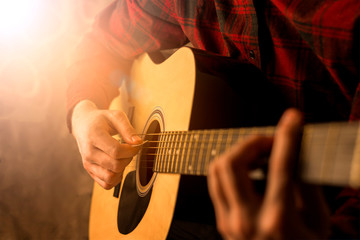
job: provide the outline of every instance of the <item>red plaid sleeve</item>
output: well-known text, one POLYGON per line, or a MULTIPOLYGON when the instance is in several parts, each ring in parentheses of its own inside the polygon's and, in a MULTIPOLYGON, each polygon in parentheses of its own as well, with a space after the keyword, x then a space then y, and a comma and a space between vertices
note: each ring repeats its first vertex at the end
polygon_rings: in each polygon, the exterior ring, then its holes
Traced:
POLYGON ((177 48, 185 44, 188 40, 177 20, 173 11, 174 7, 172 1, 117 1, 110 5, 98 18, 93 32, 104 45, 114 53, 126 59, 131 59, 144 52, 149 52, 156 51, 160 49, 164 49, 177 48))
MULTIPOLYGON (((360 67, 360 49, 359 45, 360 41, 360 1, 356 0, 328 1, 294 0, 296 1, 284 0, 274 0, 273 3, 288 20, 320 61, 336 84, 343 95, 352 105, 350 115, 350 120, 360 120, 360 108, 359 89, 360 75, 359 71, 360 67)), ((307 76, 312 75, 308 71, 307 76)))
POLYGON ((133 58, 142 53, 171 48, 179 47, 183 45, 188 41, 181 28, 177 23, 175 19, 171 17, 170 10, 172 6, 169 1, 164 3, 160 2, 154 4, 150 1, 116 1, 111 4, 97 17, 93 29, 87 34, 79 45, 75 54, 76 58, 70 67, 69 71, 69 84, 67 92, 67 123, 71 132, 71 117, 73 107, 80 101, 84 99, 88 99, 92 101, 100 108, 104 109, 108 107, 112 99, 118 95, 119 79, 128 72, 133 58), (147 8, 146 12, 143 8, 147 8))

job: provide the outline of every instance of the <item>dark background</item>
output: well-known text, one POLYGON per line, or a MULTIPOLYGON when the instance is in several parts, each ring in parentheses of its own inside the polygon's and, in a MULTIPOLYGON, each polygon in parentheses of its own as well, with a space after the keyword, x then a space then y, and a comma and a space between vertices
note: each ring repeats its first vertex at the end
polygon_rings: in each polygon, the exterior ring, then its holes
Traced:
POLYGON ((5 1, 16 3, 16 12, 1 5, 0 15, 7 13, 8 19, 0 19, 0 75, 0 239, 10 240, 15 239, 87 239, 89 210, 93 182, 83 169, 75 141, 68 132, 65 121, 65 108, 66 70, 75 47, 83 33, 89 28, 97 12, 109 3, 109 0, 26 0, 38 8, 27 11, 36 11, 34 21, 24 20, 29 24, 21 30, 20 21, 22 13, 19 9, 27 7, 20 1, 5 1), (18 30, 17 33, 9 33, 4 24, 9 24, 18 30))

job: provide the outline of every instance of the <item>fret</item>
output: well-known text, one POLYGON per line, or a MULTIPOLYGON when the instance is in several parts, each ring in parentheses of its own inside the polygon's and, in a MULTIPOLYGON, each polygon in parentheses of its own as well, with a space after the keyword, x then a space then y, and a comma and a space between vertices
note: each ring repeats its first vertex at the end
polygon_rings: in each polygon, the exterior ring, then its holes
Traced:
MULTIPOLYGON (((155 149, 154 155, 155 154, 154 158, 154 162, 153 171, 156 172, 158 171, 158 161, 159 163, 158 158, 158 149, 155 149)), ((151 145, 149 146, 152 146, 153 142, 153 140, 150 141, 151 145)))
POLYGON ((257 127, 253 127, 255 128, 248 129, 248 131, 247 138, 251 136, 256 136, 260 134, 259 128, 257 127))
POLYGON ((167 157, 166 156, 166 150, 168 142, 169 134, 168 132, 164 132, 164 136, 161 149, 162 149, 161 152, 161 170, 162 172, 166 172, 167 157))
POLYGON ((160 172, 161 170, 161 150, 162 142, 164 135, 163 133, 160 133, 158 147, 156 153, 156 170, 160 172))
POLYGON ((259 129, 256 127, 248 129, 247 129, 249 133, 246 135, 249 136, 258 135, 259 133, 259 129))
POLYGON ((219 131, 217 130, 212 130, 212 132, 211 130, 212 134, 211 138, 212 136, 210 151, 210 157, 208 158, 212 159, 216 157, 217 155, 217 144, 219 141, 219 131))
POLYGON ((176 135, 174 131, 170 132, 170 136, 169 143, 167 151, 167 157, 168 167, 167 172, 173 172, 172 169, 174 162, 174 160, 175 140, 176 135))
POLYGON ((159 171, 163 172, 164 170, 163 165, 164 167, 164 146, 166 142, 165 140, 166 138, 166 132, 163 132, 161 135, 160 141, 159 144, 159 171))
POLYGON ((244 128, 244 139, 246 139, 252 136, 257 132, 256 128, 252 129, 254 128, 244 128))
POLYGON ((200 135, 198 131, 194 131, 193 139, 193 143, 191 148, 191 159, 190 157, 189 162, 188 169, 190 174, 194 174, 196 171, 197 164, 196 164, 198 159, 199 153, 199 144, 201 135, 200 135))
POLYGON ((249 133, 249 129, 245 128, 241 128, 239 132, 240 134, 240 140, 242 141, 246 139, 247 137, 248 139, 249 133))
MULTIPOLYGON (((153 154, 155 154, 154 158, 154 162, 153 171, 156 172, 158 171, 158 162, 159 164, 158 155, 158 149, 155 149, 155 153, 153 154)), ((150 141, 151 145, 149 146, 152 146, 153 140, 150 141)), ((157 145, 158 147, 158 144, 157 145)))
POLYGON ((170 132, 166 132, 166 136, 163 148, 163 172, 168 172, 167 166, 168 162, 167 149, 169 144, 170 132))
POLYGON ((175 155, 175 148, 176 140, 175 142, 176 134, 175 132, 171 132, 170 137, 169 144, 167 152, 168 156, 167 154, 168 168, 168 172, 173 172, 174 159, 175 155))
POLYGON ((219 152, 219 154, 221 154, 227 150, 228 146, 228 137, 229 135, 228 130, 227 132, 224 128, 222 131, 223 135, 223 139, 221 144, 221 148, 219 152))
MULTIPOLYGON (((158 169, 157 166, 159 162, 158 159, 158 149, 155 149, 154 152, 155 156, 154 157, 154 164, 153 171, 156 172, 157 172, 158 169)), ((153 146, 154 140, 152 139, 151 138, 150 143, 151 145, 149 146, 153 146)))
POLYGON ((189 134, 190 133, 186 132, 185 131, 184 136, 185 134, 183 144, 181 152, 182 152, 181 154, 181 158, 179 171, 180 173, 184 173, 185 169, 186 158, 185 156, 187 155, 187 151, 189 151, 188 148, 189 134))
POLYGON ((275 130, 275 127, 265 127, 265 128, 264 132, 265 136, 274 136, 276 128, 275 130))
MULTIPOLYGON (((192 146, 193 138, 193 132, 189 132, 187 146, 187 151, 185 161, 185 163, 183 167, 184 167, 183 169, 183 173, 189 173, 189 166, 190 152, 192 151, 192 147, 190 146, 192 146)), ((190 168, 191 170, 191 167, 190 168)))
POLYGON ((167 172, 172 172, 171 169, 173 164, 174 148, 174 141, 175 135, 173 131, 169 132, 169 140, 167 145, 166 154, 166 168, 167 172))
POLYGON ((304 128, 302 139, 301 149, 300 156, 300 160, 302 175, 303 178, 312 182, 318 183, 321 179, 321 175, 319 174, 321 167, 321 163, 318 159, 322 159, 321 153, 323 152, 324 145, 319 143, 323 140, 321 134, 317 130, 310 126, 306 127, 308 128, 304 128), (318 149, 314 148, 314 143, 318 143, 317 148, 318 149))
POLYGON ((169 142, 170 132, 166 132, 164 141, 162 157, 163 158, 162 161, 163 165, 162 166, 162 170, 163 172, 167 172, 167 167, 168 161, 167 150, 169 142))
POLYGON ((169 172, 173 173, 174 171, 175 162, 176 154, 176 146, 177 142, 176 140, 177 134, 174 130, 174 132, 172 132, 172 135, 170 140, 170 144, 168 152, 169 170, 169 172))
POLYGON ((222 145, 224 133, 224 130, 220 129, 222 130, 219 130, 219 135, 218 140, 216 144, 215 156, 217 156, 215 157, 219 156, 222 151, 222 145))
POLYGON ((239 138, 239 131, 238 133, 237 129, 233 129, 233 131, 230 144, 231 144, 231 146, 235 144, 235 142, 236 144, 239 138))
POLYGON ((237 139, 236 137, 235 143, 238 142, 242 141, 244 138, 244 128, 240 128, 236 130, 237 134, 237 139))
POLYGON ((229 129, 228 133, 226 138, 225 149, 227 149, 232 145, 232 141, 233 131, 234 133, 233 129, 229 129))
POLYGON ((183 141, 183 135, 185 135, 181 132, 177 132, 177 135, 176 139, 177 143, 175 147, 175 162, 174 172, 177 173, 180 171, 180 160, 179 160, 181 157, 181 151, 183 148, 184 147, 183 144, 182 139, 183 141))
POLYGON ((350 177, 349 173, 351 172, 351 166, 353 159, 353 155, 356 144, 356 134, 356 129, 350 125, 346 123, 347 124, 338 124, 339 134, 338 138, 335 143, 328 143, 334 147, 332 148, 336 149, 336 153, 334 155, 333 166, 333 170, 331 173, 331 182, 342 182, 346 184, 350 182, 350 177))
POLYGON ((159 139, 158 147, 156 153, 156 171, 161 171, 162 157, 162 147, 164 138, 164 134, 162 133, 158 134, 160 135, 158 139, 159 139))
POLYGON ((214 130, 210 130, 209 133, 209 141, 207 145, 207 149, 206 154, 204 161, 204 164, 202 168, 202 175, 207 175, 208 171, 209 164, 211 160, 214 156, 213 157, 212 152, 214 148, 214 143, 215 143, 214 139, 216 131, 214 130))
POLYGON ((207 136, 208 134, 208 130, 203 130, 205 131, 201 134, 202 136, 200 140, 199 140, 201 144, 200 143, 199 155, 197 161, 197 166, 196 173, 199 175, 201 175, 203 167, 203 164, 205 160, 204 157, 204 152, 206 149, 205 145, 206 146, 208 147, 208 140, 207 136))
POLYGON ((191 158, 189 158, 189 161, 187 166, 189 175, 190 174, 196 172, 196 167, 197 167, 196 163, 198 158, 199 153, 199 149, 198 147, 201 134, 199 134, 199 131, 193 131, 193 139, 192 143, 190 147, 191 151, 191 158))
POLYGON ((326 136, 325 138, 321 163, 320 175, 321 179, 329 178, 329 176, 333 170, 334 165, 333 160, 334 162, 334 156, 336 153, 336 149, 334 143, 337 144, 337 140, 339 135, 339 128, 335 125, 329 125, 328 124, 326 133, 323 134, 326 136))
POLYGON ((179 142, 178 141, 179 136, 179 132, 175 131, 177 132, 174 132, 173 141, 173 145, 171 161, 171 166, 170 170, 172 173, 175 172, 176 164, 177 151, 179 142))

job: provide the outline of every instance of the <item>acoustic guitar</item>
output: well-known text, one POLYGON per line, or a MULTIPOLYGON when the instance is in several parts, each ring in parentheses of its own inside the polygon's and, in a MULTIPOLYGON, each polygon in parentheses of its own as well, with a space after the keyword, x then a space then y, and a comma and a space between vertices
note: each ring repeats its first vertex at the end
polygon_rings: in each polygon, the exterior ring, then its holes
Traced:
MULTIPOLYGON (((175 215, 182 216, 187 211, 192 212, 194 218, 199 215, 213 214, 210 199, 205 203, 204 198, 208 198, 205 179, 210 161, 235 143, 253 134, 273 135, 277 121, 286 107, 286 103, 266 81, 261 72, 251 65, 240 64, 235 60, 218 56, 189 48, 181 48, 165 61, 158 63, 147 54, 140 56, 133 64, 130 81, 124 80, 120 90, 120 94, 113 102, 111 108, 126 111, 132 124, 145 141, 140 152, 125 169, 122 181, 114 190, 105 190, 94 183, 91 207, 89 233, 91 239, 102 239, 159 240, 167 238, 175 215), (200 193, 206 197, 200 199, 200 193), (192 207, 181 207, 186 204, 192 207)), ((299 176, 303 181, 317 184, 360 187, 360 144, 359 123, 333 122, 305 125, 304 129, 299 162, 299 176)), ((267 176, 265 170, 258 170, 251 173, 251 177, 258 180, 267 176)))

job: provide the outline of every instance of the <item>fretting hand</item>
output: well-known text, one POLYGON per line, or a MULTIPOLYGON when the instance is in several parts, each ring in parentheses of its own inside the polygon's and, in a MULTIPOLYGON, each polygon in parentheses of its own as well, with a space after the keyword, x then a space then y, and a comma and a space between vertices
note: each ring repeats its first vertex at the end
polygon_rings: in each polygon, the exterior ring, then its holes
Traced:
POLYGON ((225 239, 233 240, 238 239, 255 240, 270 239, 326 239, 329 228, 329 213, 322 196, 316 187, 295 182, 293 174, 297 156, 302 124, 301 114, 295 110, 287 110, 279 123, 274 138, 261 136, 254 137, 235 145, 228 151, 211 163, 208 176, 209 192, 214 205, 218 230, 225 239), (269 165, 267 183, 264 196, 260 197, 254 190, 254 185, 248 176, 250 169, 264 161, 264 157, 269 157, 269 165))

